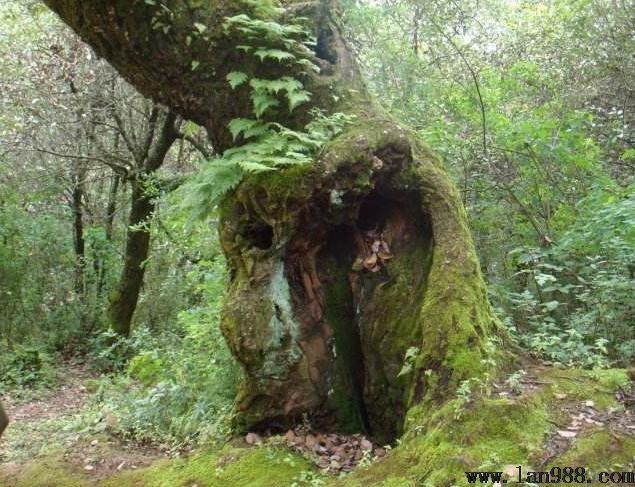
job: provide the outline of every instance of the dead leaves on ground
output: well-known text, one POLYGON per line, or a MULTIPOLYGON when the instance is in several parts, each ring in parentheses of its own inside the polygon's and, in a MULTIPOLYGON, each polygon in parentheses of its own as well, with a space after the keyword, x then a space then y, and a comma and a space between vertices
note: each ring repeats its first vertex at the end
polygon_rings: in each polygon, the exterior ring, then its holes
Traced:
POLYGON ((371 462, 386 455, 386 448, 377 446, 362 434, 345 435, 333 433, 306 432, 301 428, 289 429, 284 435, 266 438, 254 433, 248 433, 245 437, 246 443, 253 446, 265 443, 272 444, 284 444, 296 452, 311 460, 321 469, 326 472, 332 473, 349 472, 359 465, 371 462))

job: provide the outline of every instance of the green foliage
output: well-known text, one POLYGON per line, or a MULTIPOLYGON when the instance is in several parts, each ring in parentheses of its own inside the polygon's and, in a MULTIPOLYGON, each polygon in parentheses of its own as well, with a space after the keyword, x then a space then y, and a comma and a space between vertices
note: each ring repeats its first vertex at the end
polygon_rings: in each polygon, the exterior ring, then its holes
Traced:
POLYGON ((499 291, 515 320, 520 339, 527 347, 558 362, 592 367, 605 366, 612 360, 629 362, 635 354, 635 319, 632 306, 632 297, 635 292, 632 263, 635 256, 635 200, 630 190, 623 195, 597 192, 577 204, 579 224, 573 227, 555 244, 546 248, 522 247, 510 252, 509 257, 514 266, 519 269, 516 273, 515 284, 520 290, 499 291))
POLYGON ((55 372, 53 366, 51 357, 44 351, 33 347, 20 347, 10 351, 0 349, 2 353, 0 356, 0 390, 18 387, 39 387, 52 385, 55 379, 55 372))
MULTIPOLYGON (((197 218, 209 215, 226 194, 234 189, 247 174, 276 170, 278 167, 309 163, 326 143, 339 134, 352 121, 351 117, 339 113, 327 115, 317 108, 311 111, 312 118, 302 131, 294 130, 278 122, 265 121, 266 116, 275 115, 282 99, 287 103, 289 114, 300 105, 310 101, 311 93, 304 89, 304 84, 298 77, 287 76, 271 79, 252 77, 242 71, 232 71, 225 77, 233 90, 248 85, 253 106, 254 119, 236 118, 227 125, 236 145, 204 164, 194 181, 184 188, 184 204, 197 218)), ((316 43, 305 27, 298 23, 279 23, 275 20, 252 18, 246 13, 225 19, 225 32, 239 36, 241 43, 236 45, 236 49, 251 54, 261 62, 270 61, 285 66, 299 77, 312 70, 320 71, 313 63, 313 56, 310 48, 316 43)))
POLYGON ((322 148, 331 140, 338 135, 353 121, 353 117, 340 113, 326 115, 318 110, 312 110, 312 118, 303 131, 291 130, 276 122, 265 122, 255 119, 234 119, 228 127, 235 139, 242 139, 244 143, 226 151, 221 157, 216 157, 206 163, 192 182, 184 188, 184 206, 196 216, 200 218, 208 216, 227 193, 234 189, 247 174, 276 170, 282 166, 311 163, 322 148))
POLYGON ((527 349, 558 362, 594 367, 631 359, 634 354, 632 297, 633 281, 630 263, 633 259, 632 188, 624 190, 633 175, 628 142, 633 132, 623 122, 628 119, 618 101, 628 96, 621 76, 633 70, 622 54, 633 50, 621 8, 590 0, 575 5, 568 1, 507 3, 495 2, 477 7, 465 2, 348 2, 346 18, 358 44, 371 89, 389 110, 415 127, 447 163, 464 197, 483 269, 489 281, 491 295, 513 335, 527 349), (614 92, 613 98, 594 95, 600 92, 614 92))
POLYGON ((104 416, 109 415, 116 417, 117 433, 140 441, 165 442, 175 445, 190 445, 195 442, 221 441, 228 432, 228 418, 236 391, 239 371, 220 333, 219 316, 226 281, 224 261, 219 255, 210 260, 201 260, 188 274, 189 292, 196 296, 196 304, 178 314, 176 322, 171 329, 153 333, 146 328, 137 328, 129 339, 125 339, 103 335, 111 345, 101 348, 100 358, 113 369, 121 370, 127 365, 127 375, 117 375, 101 383, 94 404, 94 413, 86 418, 89 428, 98 431, 105 427, 104 416))
POLYGON ((10 347, 16 343, 23 343, 34 340, 49 344, 50 351, 60 350, 80 332, 81 324, 78 318, 83 308, 73 288, 73 253, 63 222, 54 214, 42 214, 34 209, 39 195, 33 195, 32 206, 21 204, 23 196, 0 187, 0 200, 4 200, 0 208, 0 302, 0 340, 10 347))
MULTIPOLYGON (((241 43, 236 46, 239 50, 252 54, 261 62, 270 59, 291 66, 299 66, 302 70, 311 69, 316 70, 315 66, 310 61, 312 54, 311 47, 315 45, 315 40, 305 27, 299 23, 290 22, 286 23, 280 23, 275 20, 269 19, 253 18, 246 14, 226 18, 224 25, 225 31, 229 34, 236 34, 240 39, 241 43)), ((295 22, 303 20, 297 18, 295 22)))

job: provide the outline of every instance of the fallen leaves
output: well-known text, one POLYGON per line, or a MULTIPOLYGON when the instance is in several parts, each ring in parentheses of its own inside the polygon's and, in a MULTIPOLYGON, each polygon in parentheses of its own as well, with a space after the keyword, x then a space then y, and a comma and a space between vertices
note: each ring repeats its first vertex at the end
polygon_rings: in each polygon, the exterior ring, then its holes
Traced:
MULTIPOLYGON (((290 429, 283 435, 277 438, 293 450, 311 460, 320 468, 328 473, 350 472, 361 463, 369 463, 375 459, 384 457, 387 449, 375 445, 362 434, 345 435, 334 433, 324 433, 307 431, 299 427, 295 429, 290 429)), ((263 438, 255 433, 248 433, 245 437, 245 441, 250 445, 256 445, 263 442, 263 438)), ((276 437, 271 437, 269 441, 274 442, 276 437)))
POLYGON ((370 230, 363 233, 363 237, 359 239, 360 255, 355 261, 352 267, 352 271, 360 271, 364 270, 375 273, 380 271, 387 261, 394 257, 382 233, 375 230, 370 230))

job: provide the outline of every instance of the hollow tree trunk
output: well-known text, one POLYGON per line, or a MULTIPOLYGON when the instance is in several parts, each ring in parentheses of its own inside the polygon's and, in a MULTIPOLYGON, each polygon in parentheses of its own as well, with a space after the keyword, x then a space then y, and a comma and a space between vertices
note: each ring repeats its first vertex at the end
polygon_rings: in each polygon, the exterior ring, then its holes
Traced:
MULTIPOLYGON (((390 119, 369 98, 333 16, 336 1, 315 2, 281 1, 287 10, 276 19, 281 23, 296 14, 307 17, 318 41, 313 58, 321 67, 320 73, 302 76, 313 100, 291 116, 282 110, 271 119, 292 128, 303 126, 312 107, 355 115, 358 120, 323 151, 313 164, 254 176, 244 181, 222 206, 221 241, 231 269, 231 282, 221 325, 229 346, 245 372, 236 405, 236 425, 246 428, 274 424, 284 426, 308 412, 321 424, 371 431, 378 436, 393 437, 403 430, 405 412, 415 404, 429 408, 452 395, 462 380, 482 374, 487 366, 487 344, 496 327, 458 193, 434 155, 413 134, 390 119)), ((158 14, 153 2, 129 1, 82 2, 78 0, 46 0, 53 9, 140 90, 205 126, 218 152, 234 145, 226 126, 234 118, 252 116, 248 86, 232 90, 225 79, 228 73, 241 70, 251 78, 302 77, 292 67, 268 59, 260 60, 235 46, 243 43, 239 35, 224 28, 227 15, 261 16, 255 2, 228 1, 206 2, 164 1, 171 14, 168 30, 152 29, 152 21, 158 14), (195 22, 204 26, 206 39, 190 37, 195 22)))

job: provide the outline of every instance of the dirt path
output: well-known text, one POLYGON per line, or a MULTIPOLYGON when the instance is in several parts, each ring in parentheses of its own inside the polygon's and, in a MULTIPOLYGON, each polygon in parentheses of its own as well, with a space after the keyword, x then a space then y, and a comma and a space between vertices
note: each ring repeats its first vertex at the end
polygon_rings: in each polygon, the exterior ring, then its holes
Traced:
POLYGON ((8 394, 1 398, 10 419, 10 424, 0 442, 0 485, 14 485, 19 479, 24 468, 30 463, 37 462, 37 457, 46 457, 52 455, 71 469, 83 471, 88 477, 96 480, 109 476, 118 471, 139 468, 147 465, 162 455, 154 449, 142 448, 137 445, 124 443, 105 434, 87 433, 79 433, 74 424, 90 398, 90 393, 85 383, 94 377, 85 365, 76 363, 67 363, 61 368, 63 376, 58 386, 42 393, 39 397, 28 399, 13 397, 8 394))
POLYGON ((67 416, 75 413, 83 407, 88 396, 88 392, 84 384, 86 380, 90 375, 86 367, 82 364, 68 363, 63 369, 64 376, 63 381, 58 387, 45 392, 38 398, 24 402, 13 398, 9 393, 1 398, 11 422, 15 423, 23 421, 39 421, 67 416))

